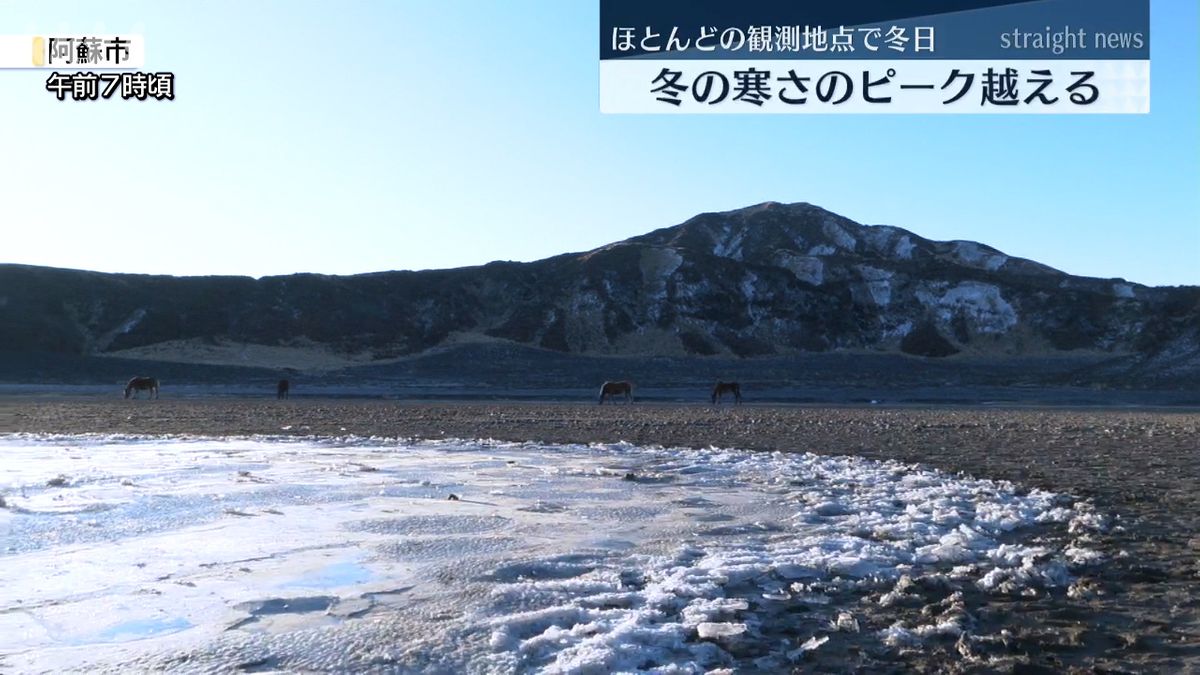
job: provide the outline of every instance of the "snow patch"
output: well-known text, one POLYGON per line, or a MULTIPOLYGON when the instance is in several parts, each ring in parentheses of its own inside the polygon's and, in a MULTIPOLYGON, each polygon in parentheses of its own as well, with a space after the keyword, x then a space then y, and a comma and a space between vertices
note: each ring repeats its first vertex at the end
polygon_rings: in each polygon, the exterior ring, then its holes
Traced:
MULTIPOLYGON (((859 301, 869 298, 871 304, 881 307, 889 306, 892 295, 892 280, 894 276, 893 272, 865 265, 861 265, 856 268, 860 276, 864 280, 860 288, 865 291, 865 298, 855 298, 859 301)), ((861 296, 862 292, 855 295, 861 296)))
POLYGON ((822 232, 838 247, 847 251, 854 251, 857 245, 857 240, 839 224, 831 218, 827 217, 822 224, 822 232))
POLYGON ((565 321, 566 341, 575 349, 583 350, 607 347, 607 338, 604 331, 604 301, 596 290, 587 289, 572 294, 565 321))
POLYGON ((748 314, 750 319, 753 324, 759 324, 764 320, 767 315, 768 310, 759 301, 758 277, 752 272, 746 272, 740 284, 740 289, 745 300, 748 314))
POLYGON ((890 226, 867 226, 861 231, 863 240, 871 250, 881 254, 887 252, 891 242, 898 232, 898 229, 890 226))
POLYGON ((714 255, 738 260, 742 260, 742 246, 746 233, 746 228, 738 228, 736 232, 733 229, 730 224, 726 223, 722 228, 720 237, 715 241, 713 251, 714 255))
POLYGON ((883 225, 878 226, 868 226, 862 230, 863 239, 873 251, 887 257, 907 260, 912 258, 912 253, 915 248, 915 244, 910 235, 899 228, 883 225))
POLYGON ((955 316, 960 314, 966 317, 973 329, 981 333, 1003 333, 1016 326, 1019 320, 1015 308, 1003 298, 998 286, 974 281, 966 281, 938 293, 939 284, 931 284, 915 293, 917 297, 924 305, 935 310, 938 318, 942 323, 949 323, 955 316))
POLYGON ((892 327, 883 330, 882 334, 883 340, 902 338, 911 333, 914 327, 911 320, 906 320, 901 323, 892 327))
POLYGON ((794 255, 784 252, 779 255, 779 265, 792 272, 795 277, 803 282, 818 286, 824 282, 824 262, 818 258, 794 255))
POLYGON ((916 245, 909 235, 903 235, 896 243, 893 249, 893 255, 898 258, 907 260, 912 259, 916 245))
POLYGON ((643 283, 655 297, 665 297, 665 289, 667 282, 683 263, 683 256, 675 250, 670 248, 654 248, 643 250, 640 261, 640 267, 643 277, 643 283))
POLYGON ((975 242, 965 241, 951 241, 952 251, 952 257, 960 263, 967 266, 992 271, 997 270, 1007 262, 1008 256, 987 248, 975 242))
POLYGON ((756 292, 756 285, 759 277, 752 272, 747 272, 740 283, 740 288, 743 296, 746 300, 750 301, 754 300, 756 292))
POLYGON ((119 334, 126 334, 133 330, 144 318, 147 312, 147 310, 143 308, 138 308, 123 322, 116 329, 119 334))
POLYGON ((644 249, 640 259, 640 267, 643 283, 643 291, 646 297, 647 317, 650 323, 657 323, 661 316, 663 308, 668 299, 669 281, 683 263, 683 258, 675 249, 666 248, 644 249))

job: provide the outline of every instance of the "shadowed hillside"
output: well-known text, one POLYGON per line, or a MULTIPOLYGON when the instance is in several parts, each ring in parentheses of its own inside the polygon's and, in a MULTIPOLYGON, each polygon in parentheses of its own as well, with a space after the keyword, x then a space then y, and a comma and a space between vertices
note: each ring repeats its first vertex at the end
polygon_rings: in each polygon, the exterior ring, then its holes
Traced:
POLYGON ((498 343, 587 356, 744 358, 863 350, 952 360, 1078 355, 1094 368, 1094 378, 1176 386, 1200 380, 1200 287, 1152 288, 1121 280, 1078 277, 968 241, 935 242, 894 226, 864 226, 812 205, 768 203, 730 212, 702 214, 682 224, 589 251, 527 263, 496 262, 479 267, 334 276, 307 274, 265 278, 126 275, 10 265, 0 266, 0 352, 53 354, 326 372, 387 362, 462 343, 498 343))

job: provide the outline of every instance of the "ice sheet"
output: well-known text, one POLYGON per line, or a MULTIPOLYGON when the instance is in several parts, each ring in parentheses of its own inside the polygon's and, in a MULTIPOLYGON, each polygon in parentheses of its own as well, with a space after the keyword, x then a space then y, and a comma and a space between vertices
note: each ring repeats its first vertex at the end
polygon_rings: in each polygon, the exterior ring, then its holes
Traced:
MULTIPOLYGON (((1099 559, 1076 544, 1067 552, 1028 537, 1036 528, 1100 528, 1103 519, 1066 497, 998 482, 957 477, 911 465, 814 454, 640 447, 630 445, 562 446, 475 441, 411 442, 381 439, 172 438, 4 436, 0 446, 0 666, 25 671, 172 669, 394 670, 597 672, 631 671, 698 672, 721 666, 781 667, 823 647, 831 633, 861 631, 853 606, 868 590, 883 594, 878 605, 902 604, 916 584, 953 575, 987 592, 1018 593, 1069 585, 1069 564, 1099 559)), ((922 627, 893 626, 874 635, 881 648, 899 648, 964 629, 952 616, 922 627)))

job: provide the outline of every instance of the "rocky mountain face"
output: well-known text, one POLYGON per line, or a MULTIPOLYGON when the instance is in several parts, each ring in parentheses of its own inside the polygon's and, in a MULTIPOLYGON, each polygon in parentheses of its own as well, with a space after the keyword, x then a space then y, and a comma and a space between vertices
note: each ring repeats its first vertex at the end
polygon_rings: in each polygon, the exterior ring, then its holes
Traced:
POLYGON ((496 262, 478 267, 444 270, 388 272, 339 277, 308 274, 263 278, 124 275, 10 265, 0 267, 0 351, 82 355, 129 354, 161 345, 237 344, 315 350, 370 362, 419 353, 444 344, 497 340, 574 354, 735 356, 745 357, 839 350, 877 350, 937 358, 956 354, 1025 355, 1081 350, 1134 358, 1123 367, 1153 368, 1156 361, 1187 370, 1200 362, 1200 287, 1154 288, 1123 281, 1077 277, 970 241, 934 242, 898 227, 861 225, 813 205, 768 203, 730 212, 701 214, 684 223, 583 253, 563 255, 531 263, 496 262))

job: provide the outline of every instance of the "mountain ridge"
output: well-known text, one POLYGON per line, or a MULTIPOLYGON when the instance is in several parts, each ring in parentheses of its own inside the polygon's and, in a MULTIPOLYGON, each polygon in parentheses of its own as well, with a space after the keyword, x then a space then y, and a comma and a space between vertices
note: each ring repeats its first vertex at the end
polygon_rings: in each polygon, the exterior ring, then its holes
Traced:
POLYGON ((19 265, 0 265, 0 351, 142 358, 158 345, 157 358, 188 361, 187 349, 170 352, 172 344, 199 343, 220 359, 220 345, 248 345, 277 350, 319 351, 355 364, 386 361, 461 342, 495 340, 573 354, 753 357, 788 353, 863 350, 936 357, 958 354, 1013 355, 1084 352, 1134 358, 1143 368, 1195 369, 1200 361, 1200 287, 1153 287, 1123 280, 1075 276, 975 241, 932 241, 899 226, 861 224, 808 203, 766 202, 734 211, 701 213, 681 223, 579 253, 567 253, 531 262, 498 261, 464 268, 337 275, 307 273, 261 277, 116 274, 19 265))

